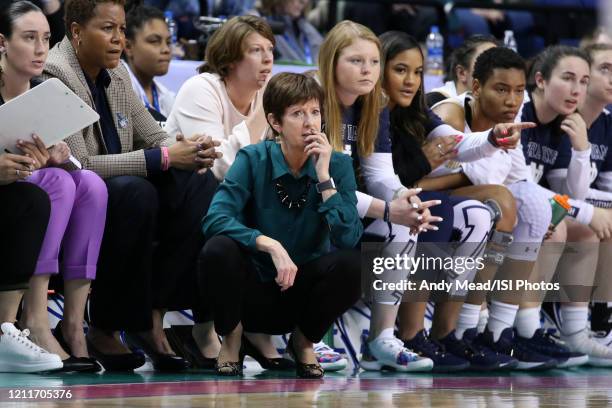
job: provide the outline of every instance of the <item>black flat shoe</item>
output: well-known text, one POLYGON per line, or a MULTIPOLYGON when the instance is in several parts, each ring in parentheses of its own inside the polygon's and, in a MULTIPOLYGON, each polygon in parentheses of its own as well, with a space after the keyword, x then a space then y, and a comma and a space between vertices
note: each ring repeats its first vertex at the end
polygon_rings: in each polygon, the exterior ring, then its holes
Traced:
POLYGON ((127 342, 131 348, 140 348, 151 358, 154 369, 158 371, 181 371, 190 368, 190 363, 180 356, 158 352, 152 349, 144 338, 138 334, 134 333, 126 333, 125 337, 127 342))
POLYGON ((192 326, 182 326, 173 326, 164 330, 169 343, 173 350, 180 356, 187 360, 193 368, 209 370, 215 370, 217 361, 216 357, 209 358, 204 356, 201 352, 192 334, 192 326))
POLYGON ((98 350, 89 339, 86 339, 89 353, 98 360, 105 370, 110 371, 131 371, 144 365, 145 363, 145 358, 143 354, 139 353, 106 354, 98 350))
POLYGON ((324 375, 324 371, 319 363, 311 364, 306 364, 301 362, 298 358, 292 343, 292 338, 290 338, 287 345, 287 350, 293 357, 295 361, 296 367, 296 374, 299 378, 312 379, 321 379, 324 375))
POLYGON ((247 337, 243 335, 241 341, 243 353, 255 359, 259 363, 261 367, 268 370, 283 371, 293 370, 297 367, 294 362, 288 359, 280 357, 278 358, 268 358, 263 355, 250 341, 247 337))
POLYGON ((211 370, 216 368, 217 358, 210 358, 206 357, 202 354, 194 340, 191 342, 187 342, 183 344, 183 349, 187 357, 192 364, 197 368, 211 370))
POLYGON ((86 357, 74 357, 69 346, 63 337, 62 328, 62 321, 60 320, 53 331, 52 330, 53 335, 59 344, 70 357, 62 361, 65 366, 59 371, 64 372, 96 372, 101 371, 102 367, 94 358, 86 357))
POLYGON ((95 359, 83 357, 77 357, 71 356, 66 359, 62 360, 63 368, 58 371, 63 372, 96 372, 101 370, 101 367, 95 359))

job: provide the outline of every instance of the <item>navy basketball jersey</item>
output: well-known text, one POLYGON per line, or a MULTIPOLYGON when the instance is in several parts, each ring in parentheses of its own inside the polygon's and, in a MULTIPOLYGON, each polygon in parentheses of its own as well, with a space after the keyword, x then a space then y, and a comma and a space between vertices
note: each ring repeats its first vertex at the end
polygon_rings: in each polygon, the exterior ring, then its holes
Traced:
POLYGON ((523 129, 521 133, 521 142, 526 163, 531 169, 534 181, 548 188, 548 184, 544 175, 557 164, 560 146, 564 140, 569 143, 568 137, 559 127, 559 120, 557 119, 547 124, 542 124, 538 121, 533 102, 530 101, 524 104, 521 118, 521 122, 533 122, 538 125, 533 128, 523 129))
MULTIPOLYGON (((590 157, 591 165, 590 177, 589 179, 591 188, 596 188, 594 184, 600 171, 612 171, 612 159, 608 157, 608 152, 610 144, 612 140, 612 116, 609 111, 604 110, 593 123, 588 130, 588 139, 591 145, 591 153, 590 157)), ((562 139, 563 140, 558 151, 559 155, 553 169, 568 169, 571 158, 571 144, 568 137, 562 139)))

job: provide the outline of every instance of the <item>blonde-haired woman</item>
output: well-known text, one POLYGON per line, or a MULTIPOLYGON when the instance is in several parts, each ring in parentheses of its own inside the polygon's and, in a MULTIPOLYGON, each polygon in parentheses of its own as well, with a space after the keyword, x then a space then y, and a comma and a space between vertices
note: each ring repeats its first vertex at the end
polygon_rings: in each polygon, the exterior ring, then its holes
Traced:
MULTIPOLYGON (((388 122, 382 114, 383 100, 380 79, 380 42, 373 32, 364 26, 350 21, 343 21, 335 26, 326 36, 319 53, 319 76, 325 93, 325 131, 334 150, 341 151, 352 156, 357 167, 361 169, 362 182, 372 196, 359 191, 365 191, 363 184, 357 193, 359 217, 376 219, 366 229, 367 234, 388 237, 390 224, 402 242, 415 242, 414 232, 438 228, 428 223, 441 220, 432 216, 427 208, 440 203, 437 201, 421 202, 417 196, 418 190, 409 190, 403 187, 393 170, 392 163, 379 154, 379 126, 388 126, 388 122)), ((399 371, 415 371, 430 370, 434 363, 429 358, 422 358, 403 347, 403 343, 392 334, 398 307, 386 299, 379 299, 372 304, 372 316, 370 326, 370 337, 364 355, 371 356, 362 361, 362 366, 375 365, 379 368, 387 366, 399 371)))

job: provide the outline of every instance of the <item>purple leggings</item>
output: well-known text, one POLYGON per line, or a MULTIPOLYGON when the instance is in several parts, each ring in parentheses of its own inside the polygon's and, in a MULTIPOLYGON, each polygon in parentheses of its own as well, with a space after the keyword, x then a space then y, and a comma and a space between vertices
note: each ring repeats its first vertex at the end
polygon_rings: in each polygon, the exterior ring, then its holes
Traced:
POLYGON ((98 175, 91 171, 85 170, 68 172, 57 168, 45 168, 36 171, 26 181, 36 185, 45 191, 50 199, 51 209, 49 222, 37 263, 34 275, 51 274, 57 274, 60 270, 58 260, 60 249, 63 243, 62 273, 64 280, 85 279, 95 279, 99 252, 105 224, 107 201, 108 196, 105 183, 98 175))

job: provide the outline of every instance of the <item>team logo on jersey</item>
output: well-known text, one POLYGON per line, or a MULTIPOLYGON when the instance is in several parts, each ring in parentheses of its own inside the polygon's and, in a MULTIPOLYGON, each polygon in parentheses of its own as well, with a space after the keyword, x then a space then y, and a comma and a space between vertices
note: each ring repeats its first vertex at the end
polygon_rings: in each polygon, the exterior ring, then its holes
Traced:
POLYGON ((590 184, 592 184, 596 179, 598 175, 598 171, 596 163, 592 162, 590 163, 591 165, 589 174, 590 180, 590 184))
POLYGON ((544 166, 535 162, 531 162, 530 165, 531 170, 533 178, 535 183, 538 184, 543 175, 544 171, 544 166))
POLYGON ((597 144, 591 144, 591 156, 590 156, 592 161, 604 161, 607 155, 608 150, 608 146, 607 145, 597 144))
POLYGON ((343 124, 342 128, 342 132, 343 140, 351 142, 356 142, 357 140, 357 133, 358 127, 354 125, 350 124, 343 124))
POLYGON ((528 158, 532 161, 537 161, 542 162, 549 165, 553 165, 556 160, 559 152, 551 148, 532 141, 529 141, 527 148, 527 154, 528 158))

